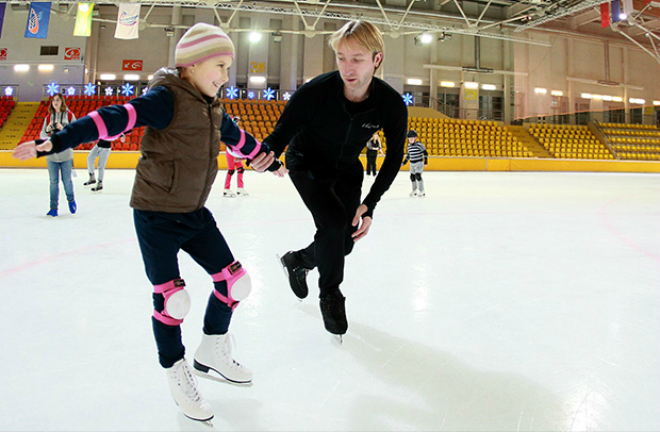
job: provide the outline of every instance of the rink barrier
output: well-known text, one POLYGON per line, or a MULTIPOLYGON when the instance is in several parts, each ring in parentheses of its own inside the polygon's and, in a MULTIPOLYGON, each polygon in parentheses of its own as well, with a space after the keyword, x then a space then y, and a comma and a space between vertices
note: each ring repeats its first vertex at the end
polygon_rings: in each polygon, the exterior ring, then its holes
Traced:
MULTIPOLYGON (((489 158, 467 157, 446 157, 430 156, 428 165, 424 167, 426 171, 556 171, 599 172, 623 172, 660 173, 660 162, 604 160, 582 160, 527 158, 489 158)), ((112 169, 135 169, 141 152, 122 151, 112 151, 105 168, 112 169)), ((22 162, 12 158, 10 150, 0 151, 0 168, 46 168, 46 158, 33 159, 22 162)), ((86 157, 90 151, 74 151, 74 169, 86 169, 86 157)), ((218 158, 218 169, 227 169, 227 164, 225 156, 222 152, 218 158)), ((379 170, 384 158, 380 156, 376 162, 379 170)), ((402 167, 402 171, 408 171, 410 163, 402 167)), ((363 154, 361 161, 366 167, 366 159, 363 154)))

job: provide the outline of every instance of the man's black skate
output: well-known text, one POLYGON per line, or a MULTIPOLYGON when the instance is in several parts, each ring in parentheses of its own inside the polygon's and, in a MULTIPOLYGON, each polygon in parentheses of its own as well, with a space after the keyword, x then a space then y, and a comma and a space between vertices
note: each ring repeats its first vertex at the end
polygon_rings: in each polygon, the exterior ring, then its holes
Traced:
POLYGON ((345 298, 339 290, 338 290, 320 298, 320 306, 326 330, 331 333, 340 336, 346 333, 348 326, 345 308, 345 298))
POLYGON ((306 281, 306 277, 309 271, 309 270, 303 267, 295 257, 294 252, 290 251, 280 258, 281 264, 287 274, 291 288, 296 296, 301 300, 307 297, 308 293, 308 287, 306 281))

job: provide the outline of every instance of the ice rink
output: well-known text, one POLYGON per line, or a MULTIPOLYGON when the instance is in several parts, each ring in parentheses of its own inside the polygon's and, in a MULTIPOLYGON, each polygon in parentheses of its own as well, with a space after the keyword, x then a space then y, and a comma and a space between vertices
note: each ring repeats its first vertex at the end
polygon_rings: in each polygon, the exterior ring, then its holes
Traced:
MULTIPOLYGON (((427 198, 409 198, 408 173, 402 171, 376 210, 372 230, 348 258, 345 284, 349 330, 341 346, 324 330, 318 307, 315 270, 309 276, 311 295, 302 303, 293 296, 274 255, 306 246, 314 233, 312 220, 289 180, 249 171, 244 175, 249 198, 222 198, 225 171, 220 172, 208 203, 235 256, 251 274, 254 292, 236 309, 231 328, 236 340, 235 358, 254 371, 254 385, 245 388, 199 378, 201 392, 216 410, 212 425, 194 422, 181 415, 169 393, 165 374, 159 365, 151 329, 152 289, 145 275, 135 235, 129 201, 134 171, 106 170, 103 193, 93 194, 81 184, 88 178, 83 168, 74 179, 78 213, 70 216, 62 190, 58 218, 48 218, 48 175, 45 169, 1 169, 0 174, 1 274, 0 328, 0 431, 177 431, 182 430, 315 431, 660 431, 660 176, 650 174, 464 172, 425 172, 427 198)), ((179 262, 194 304, 182 327, 190 363, 201 337, 202 316, 212 287, 210 277, 183 252, 179 262)))

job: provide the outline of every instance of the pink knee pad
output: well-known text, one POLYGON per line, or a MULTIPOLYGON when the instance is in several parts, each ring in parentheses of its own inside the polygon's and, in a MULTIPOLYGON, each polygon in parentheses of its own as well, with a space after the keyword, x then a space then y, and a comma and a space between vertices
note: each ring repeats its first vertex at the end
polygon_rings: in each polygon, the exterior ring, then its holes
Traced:
POLYGON ((187 315, 190 309, 191 300, 189 295, 185 289, 185 282, 179 278, 166 283, 154 286, 155 293, 164 295, 164 308, 162 312, 154 311, 153 316, 159 321, 167 325, 175 326, 179 325, 183 322, 183 318, 187 315))
POLYGON ((251 290, 251 282, 248 274, 238 261, 235 261, 220 272, 212 275, 213 282, 226 281, 227 287, 227 296, 222 295, 217 289, 214 289, 214 295, 221 301, 225 303, 233 310, 237 307, 239 302, 247 298, 251 290))

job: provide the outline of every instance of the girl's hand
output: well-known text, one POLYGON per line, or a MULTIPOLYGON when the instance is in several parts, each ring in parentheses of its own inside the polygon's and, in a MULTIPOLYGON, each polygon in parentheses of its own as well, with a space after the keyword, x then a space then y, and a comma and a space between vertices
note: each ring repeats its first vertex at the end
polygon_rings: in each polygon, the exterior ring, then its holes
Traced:
POLYGON ((250 165, 254 170, 260 172, 264 172, 273 162, 275 159, 274 154, 272 151, 268 153, 261 153, 251 160, 250 165))
POLYGON ((36 141, 31 141, 21 144, 14 149, 12 156, 17 159, 24 161, 33 158, 37 156, 37 151, 46 152, 52 150, 52 144, 50 140, 47 140, 38 145, 36 141))

